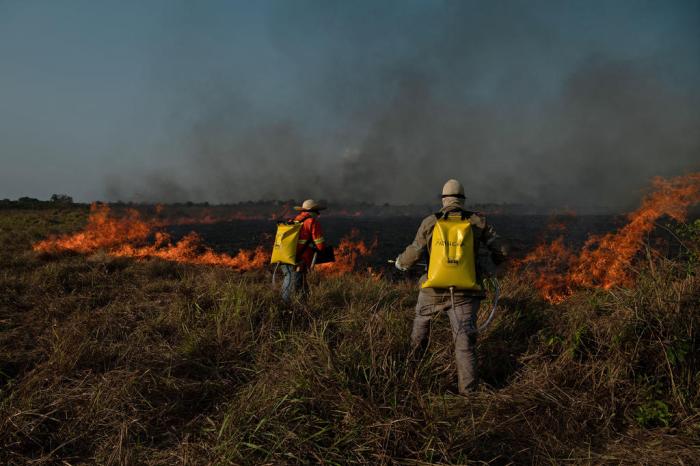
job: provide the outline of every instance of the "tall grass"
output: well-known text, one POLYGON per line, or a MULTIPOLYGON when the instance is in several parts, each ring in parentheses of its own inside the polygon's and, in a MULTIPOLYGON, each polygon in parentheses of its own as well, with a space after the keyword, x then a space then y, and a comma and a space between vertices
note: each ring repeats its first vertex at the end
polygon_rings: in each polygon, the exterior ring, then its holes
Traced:
POLYGON ((468 398, 456 395, 452 342, 446 318, 434 324, 429 353, 421 360, 411 355, 409 337, 417 289, 413 283, 378 280, 362 274, 313 279, 310 301, 285 306, 271 288, 267 272, 243 274, 215 268, 187 266, 158 261, 136 262, 99 255, 36 256, 14 233, 35 221, 38 231, 50 225, 43 214, 12 213, 18 223, 3 218, 2 240, 13 244, 2 257, 0 283, 0 463, 201 464, 369 463, 374 464, 478 463, 595 464, 606 463, 697 464, 700 442, 698 327, 700 323, 697 266, 689 261, 672 261, 652 255, 640 264, 636 288, 581 292, 559 306, 545 304, 515 271, 503 280, 504 295, 497 319, 479 340, 480 389, 468 398))

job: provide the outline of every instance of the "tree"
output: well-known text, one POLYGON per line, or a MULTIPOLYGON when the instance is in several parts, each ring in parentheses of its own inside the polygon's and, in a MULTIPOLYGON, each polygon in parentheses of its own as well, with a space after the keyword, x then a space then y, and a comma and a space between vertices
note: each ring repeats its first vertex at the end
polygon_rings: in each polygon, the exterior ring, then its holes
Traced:
POLYGON ((65 194, 53 194, 50 199, 51 202, 63 204, 71 204, 74 202, 73 201, 72 197, 65 194))

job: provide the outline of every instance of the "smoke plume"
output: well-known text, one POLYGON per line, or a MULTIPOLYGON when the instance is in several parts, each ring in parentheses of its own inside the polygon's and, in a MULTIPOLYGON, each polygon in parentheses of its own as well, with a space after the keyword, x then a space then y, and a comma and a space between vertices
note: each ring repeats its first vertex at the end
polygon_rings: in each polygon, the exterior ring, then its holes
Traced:
MULTIPOLYGON (((188 44, 162 56, 155 76, 166 76, 174 99, 167 131, 181 155, 177 163, 159 165, 147 176, 133 179, 111 178, 108 196, 163 201, 191 199, 224 202, 264 199, 316 198, 405 204, 434 202, 444 180, 455 177, 465 184, 468 197, 474 202, 512 202, 583 208, 598 206, 623 207, 634 205, 653 176, 672 176, 700 169, 700 94, 695 77, 699 63, 680 62, 676 44, 644 50, 617 42, 613 21, 618 13, 596 3, 591 24, 600 24, 601 31, 571 32, 577 12, 541 2, 428 2, 424 3, 388 2, 287 2, 265 10, 260 18, 267 47, 254 71, 240 67, 210 42, 178 29, 176 44, 188 44), (168 75, 176 55, 179 61, 192 61, 198 72, 178 79, 168 75)), ((685 46, 697 60, 700 41, 685 46)), ((691 21, 697 21, 697 11, 691 11, 691 21)))

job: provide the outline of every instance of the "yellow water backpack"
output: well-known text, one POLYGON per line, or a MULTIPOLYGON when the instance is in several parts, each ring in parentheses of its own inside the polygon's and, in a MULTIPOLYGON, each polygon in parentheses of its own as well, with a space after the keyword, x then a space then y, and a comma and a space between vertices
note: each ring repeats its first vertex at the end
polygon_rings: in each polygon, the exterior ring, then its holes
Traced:
POLYGON ((270 263, 277 263, 295 265, 297 262, 296 258, 297 254, 297 247, 300 233, 303 222, 290 220, 285 222, 279 222, 277 228, 270 263))
POLYGON ((468 218, 471 214, 464 211, 436 214, 437 220, 433 230, 430 255, 426 282, 421 286, 425 288, 435 288, 446 289, 451 288, 459 290, 482 290, 477 280, 473 228, 468 218))

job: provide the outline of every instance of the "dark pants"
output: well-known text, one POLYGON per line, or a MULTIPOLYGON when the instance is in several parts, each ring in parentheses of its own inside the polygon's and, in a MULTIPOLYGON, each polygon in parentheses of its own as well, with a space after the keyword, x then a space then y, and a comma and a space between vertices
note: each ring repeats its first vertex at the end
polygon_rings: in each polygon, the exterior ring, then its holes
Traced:
POLYGON ((304 299, 308 293, 308 284, 306 280, 306 271, 302 268, 281 263, 280 268, 283 274, 283 278, 281 290, 281 295, 284 302, 289 303, 294 295, 298 294, 304 299))
POLYGON ((417 351, 424 351, 428 343, 431 319, 446 310, 450 321, 455 348, 455 354, 458 376, 458 389, 460 393, 467 393, 476 385, 476 333, 468 333, 476 328, 477 314, 481 298, 459 295, 455 296, 453 309, 449 295, 432 296, 421 290, 418 299, 411 337, 413 348, 417 351))

